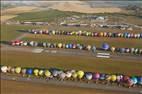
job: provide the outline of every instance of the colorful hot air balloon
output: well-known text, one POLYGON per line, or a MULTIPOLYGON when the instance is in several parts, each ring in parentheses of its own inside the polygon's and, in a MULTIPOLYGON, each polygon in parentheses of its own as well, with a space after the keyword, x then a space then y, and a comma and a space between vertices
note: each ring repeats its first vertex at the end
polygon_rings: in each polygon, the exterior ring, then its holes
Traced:
POLYGON ((103 43, 102 46, 103 51, 104 50, 108 50, 110 46, 106 43, 103 43))
POLYGON ((101 72, 99 80, 100 79, 101 80, 105 80, 106 74, 102 73, 101 72))
POLYGON ((58 43, 58 48, 62 48, 62 43, 58 43))
POLYGON ((71 78, 72 74, 72 72, 71 71, 67 71, 66 73, 66 77, 69 78, 71 78))
POLYGON ((141 85, 142 85, 142 76, 138 77, 138 84, 141 85))
POLYGON ((33 73, 34 73, 35 76, 38 76, 39 72, 39 70, 38 69, 34 69, 33 73))
POLYGON ((24 68, 22 68, 21 72, 24 76, 26 73, 26 69, 24 68))
POLYGON ((21 67, 16 67, 15 69, 15 73, 19 74, 21 71, 21 67))
POLYGON ((62 79, 63 80, 66 76, 67 75, 63 72, 59 74, 60 79, 62 79))
POLYGON ((72 75, 72 76, 75 80, 77 77, 77 73, 75 71, 72 75))
POLYGON ((90 72, 86 73, 85 72, 85 77, 87 80, 91 80, 93 76, 92 73, 88 73, 90 72))
POLYGON ((133 84, 137 84, 138 80, 137 77, 134 76, 132 77, 131 78, 133 82, 133 84))
POLYGON ((7 71, 8 67, 6 66, 2 66, 1 68, 1 72, 6 73, 7 73, 7 71))
POLYGON ((93 79, 96 80, 98 80, 100 78, 100 74, 98 73, 94 73, 93 75, 93 79))
POLYGON ((80 70, 77 72, 77 74, 79 79, 83 78, 84 74, 84 71, 80 70))
POLYGON ((96 47, 97 46, 93 45, 92 50, 95 54, 96 51, 96 47))
POLYGON ((33 69, 29 68, 26 70, 26 74, 31 75, 32 75, 33 71, 33 69))
POLYGON ((111 47, 111 51, 114 52, 115 51, 115 47, 111 47))
POLYGON ((88 49, 90 52, 91 48, 91 45, 88 45, 87 47, 87 51, 88 49))
POLYGON ((40 69, 42 70, 39 70, 39 74, 38 72, 39 76, 43 76, 44 74, 44 70, 40 69))
POLYGON ((114 81, 112 82, 116 81, 117 78, 116 75, 111 75, 111 81, 114 81))
POLYGON ((51 76, 51 72, 49 70, 45 70, 45 75, 46 77, 50 77, 51 76))

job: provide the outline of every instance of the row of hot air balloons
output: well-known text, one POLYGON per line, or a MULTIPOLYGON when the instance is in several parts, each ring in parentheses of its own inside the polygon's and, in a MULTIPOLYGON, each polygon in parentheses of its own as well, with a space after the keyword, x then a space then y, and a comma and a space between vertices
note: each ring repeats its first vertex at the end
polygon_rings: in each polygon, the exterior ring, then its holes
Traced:
POLYGON ((99 49, 107 51, 108 49, 108 51, 110 50, 112 52, 129 53, 134 54, 142 54, 142 49, 140 48, 117 48, 112 46, 112 47, 108 44, 107 43, 103 43, 101 47, 99 48, 95 48, 97 47, 94 45, 88 45, 77 43, 58 43, 44 42, 29 41, 28 43, 28 41, 16 40, 14 41, 13 40, 10 44, 13 46, 27 46, 38 47, 36 46, 40 47, 53 48, 60 48, 71 49, 75 49, 86 50, 96 52, 96 49, 99 50, 99 49))
POLYGON ((28 30, 29 33, 35 34, 39 34, 54 35, 70 35, 83 36, 98 37, 111 37, 115 38, 119 37, 120 38, 138 38, 138 39, 142 38, 142 33, 135 33, 121 32, 122 33, 116 32, 95 32, 83 31, 79 30, 81 31, 63 31, 59 30, 61 31, 55 30, 45 30, 31 29, 33 30, 28 30))
POLYGON ((129 87, 136 86, 142 86, 142 75, 140 76, 131 76, 120 74, 110 74, 95 72, 86 72, 82 70, 65 70, 54 68, 48 68, 50 69, 42 68, 24 68, 17 66, 18 67, 13 67, 9 66, 1 65, 1 72, 4 73, 13 73, 20 74, 24 76, 28 76, 28 77, 32 76, 45 78, 50 80, 51 79, 68 80, 74 80, 81 81, 79 80, 90 82, 101 83, 108 84, 117 83, 115 84, 120 85, 124 86, 124 85, 129 87))

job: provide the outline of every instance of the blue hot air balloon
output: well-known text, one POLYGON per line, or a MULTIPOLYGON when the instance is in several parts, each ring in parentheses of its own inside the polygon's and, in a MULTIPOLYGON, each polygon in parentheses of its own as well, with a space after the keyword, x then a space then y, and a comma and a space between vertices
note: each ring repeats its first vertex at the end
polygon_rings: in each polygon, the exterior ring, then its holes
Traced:
POLYGON ((138 80, 137 81, 137 77, 134 76, 131 78, 134 84, 137 84, 138 80))
POLYGON ((138 77, 138 84, 142 85, 142 76, 140 77, 138 77))
POLYGON ((110 46, 106 43, 103 43, 102 48, 104 50, 108 50, 110 46))
POLYGON ((125 48, 120 48, 120 52, 123 53, 125 52, 125 48))
POLYGON ((32 75, 33 71, 34 70, 30 68, 26 70, 26 74, 31 75, 32 75))

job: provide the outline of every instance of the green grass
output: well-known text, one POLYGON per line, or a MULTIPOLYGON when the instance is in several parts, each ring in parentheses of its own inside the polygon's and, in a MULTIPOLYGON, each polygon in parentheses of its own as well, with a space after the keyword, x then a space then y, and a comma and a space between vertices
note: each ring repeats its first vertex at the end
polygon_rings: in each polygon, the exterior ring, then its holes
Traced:
MULTIPOLYGON (((85 14, 86 13, 72 12, 62 11, 50 9, 48 10, 40 11, 25 13, 18 14, 18 16, 10 20, 26 21, 46 21, 50 22, 53 21, 57 21, 62 20, 59 18, 63 18, 68 16, 77 15, 83 15, 83 14, 87 15, 87 13, 85 14)), ((109 16, 107 17, 111 18, 111 22, 118 21, 122 22, 122 20, 125 22, 129 22, 133 24, 136 24, 141 25, 142 23, 141 15, 140 17, 133 14, 125 13, 92 13, 92 15, 105 16, 109 16), (122 18, 124 19, 119 19, 122 18)))
POLYGON ((82 13, 72 12, 64 12, 56 10, 55 10, 49 9, 51 10, 41 11, 36 12, 24 13, 20 14, 16 17, 11 20, 27 21, 48 21, 49 22, 54 20, 55 21, 59 19, 57 18, 67 17, 68 16, 75 15, 79 15, 82 13))
POLYGON ((22 25, 24 26, 20 25, 7 25, 1 24, 1 28, 0 32, 1 36, 1 41, 9 41, 13 39, 14 39, 24 33, 20 32, 16 31, 18 30, 24 30, 36 28, 45 28, 45 26, 35 26, 29 25, 31 26, 27 25, 22 25))
POLYGON ((117 38, 105 38, 99 37, 101 38, 97 37, 97 38, 92 37, 76 36, 72 36, 56 35, 49 36, 47 35, 36 35, 30 34, 28 35, 24 38, 21 40, 26 40, 26 41, 30 40, 42 42, 55 42, 60 43, 58 42, 67 43, 78 43, 87 44, 94 45, 94 44, 98 47, 99 47, 105 42, 111 45, 111 46, 120 47, 131 47, 142 48, 142 40, 140 39, 133 39, 117 38))

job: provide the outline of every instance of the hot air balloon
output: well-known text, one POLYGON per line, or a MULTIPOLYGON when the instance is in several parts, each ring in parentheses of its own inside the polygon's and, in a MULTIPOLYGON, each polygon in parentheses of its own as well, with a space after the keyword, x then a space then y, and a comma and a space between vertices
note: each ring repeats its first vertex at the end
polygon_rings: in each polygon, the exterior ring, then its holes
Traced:
POLYGON ((102 73, 101 72, 99 80, 100 79, 101 80, 105 80, 106 74, 102 73))
POLYGON ((45 75, 46 77, 50 77, 51 76, 51 72, 49 70, 45 70, 45 75))
POLYGON ((2 66, 1 68, 1 72, 6 73, 7 73, 7 71, 8 67, 6 66, 2 66))
POLYGON ((89 73, 85 73, 85 77, 87 80, 91 80, 93 76, 92 73, 88 72, 89 73))
POLYGON ((93 53, 97 52, 96 51, 96 46, 94 44, 92 48, 93 53))
POLYGON ((84 74, 84 71, 80 70, 76 72, 78 73, 77 74, 79 79, 83 78, 84 74))
POLYGON ((71 71, 67 71, 66 73, 66 77, 69 78, 71 78, 72 74, 72 72, 71 71))
POLYGON ((12 74, 13 73, 15 73, 15 68, 13 66, 11 69, 12 74))
POLYGON ((15 69, 15 73, 19 74, 21 71, 21 67, 16 67, 15 69))
POLYGON ((108 50, 109 49, 109 45, 107 43, 103 43, 102 46, 103 51, 104 50, 108 50))
POLYGON ((59 74, 60 79, 63 80, 64 80, 66 76, 67 75, 63 72, 59 74))
POLYGON ((142 76, 138 77, 138 84, 141 85, 142 85, 142 76))
POLYGON ((137 77, 134 76, 130 78, 132 79, 134 85, 135 85, 139 82, 138 81, 137 77))
POLYGON ((40 69, 42 70, 39 70, 38 74, 40 75, 38 76, 43 76, 44 74, 44 70, 40 69))
POLYGON ((93 75, 93 79, 96 80, 98 80, 100 78, 100 74, 98 73, 94 73, 93 75))
POLYGON ((58 43, 58 48, 62 48, 62 43, 58 43))
POLYGON ((76 72, 75 71, 72 75, 72 76, 75 80, 77 77, 78 76, 76 72))
POLYGON ((120 52, 123 53, 125 52, 125 48, 120 48, 120 52))
POLYGON ((26 70, 26 74, 28 75, 32 75, 33 71, 33 69, 29 68, 27 69, 26 70))
POLYGON ((112 82, 116 81, 117 78, 116 75, 111 75, 111 81, 114 81, 112 82))
POLYGON ((34 69, 33 73, 34 73, 35 76, 38 76, 39 72, 39 70, 38 69, 34 69))
POLYGON ((128 79, 127 84, 129 88, 133 86, 133 84, 134 84, 132 79, 128 79))
POLYGON ((88 45, 87 47, 87 51, 88 49, 90 52, 91 48, 91 45, 88 45))
POLYGON ((26 69, 24 68, 23 67, 21 71, 22 75, 25 75, 26 73, 26 69))
POLYGON ((115 51, 115 47, 111 47, 111 51, 114 52, 115 51))

